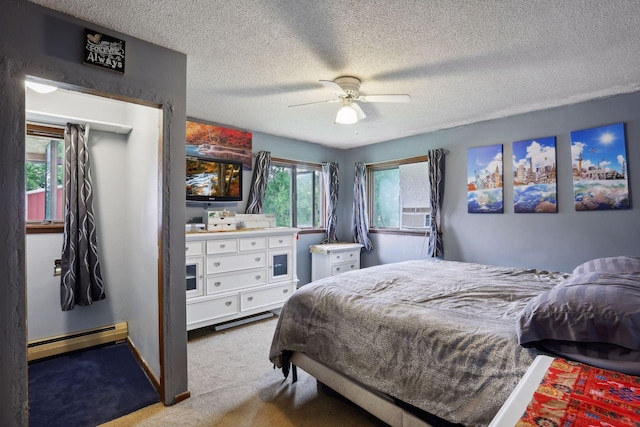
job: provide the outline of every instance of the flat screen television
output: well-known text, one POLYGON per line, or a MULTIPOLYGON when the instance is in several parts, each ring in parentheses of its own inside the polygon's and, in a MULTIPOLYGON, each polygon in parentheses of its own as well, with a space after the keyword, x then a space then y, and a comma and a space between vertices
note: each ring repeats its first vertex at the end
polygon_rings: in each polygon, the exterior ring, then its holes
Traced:
POLYGON ((226 160, 200 156, 187 156, 186 161, 186 197, 187 201, 209 202, 242 201, 242 165, 241 161, 226 160))

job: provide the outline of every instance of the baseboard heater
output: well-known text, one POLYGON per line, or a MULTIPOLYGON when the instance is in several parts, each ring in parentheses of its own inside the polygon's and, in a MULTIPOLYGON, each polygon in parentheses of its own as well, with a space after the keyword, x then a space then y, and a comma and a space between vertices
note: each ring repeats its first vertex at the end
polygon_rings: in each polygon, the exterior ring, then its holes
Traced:
POLYGON ((28 361, 31 361, 64 353, 109 343, 118 342, 126 340, 128 335, 127 322, 122 322, 117 324, 72 333, 33 341, 29 342, 27 351, 28 361))

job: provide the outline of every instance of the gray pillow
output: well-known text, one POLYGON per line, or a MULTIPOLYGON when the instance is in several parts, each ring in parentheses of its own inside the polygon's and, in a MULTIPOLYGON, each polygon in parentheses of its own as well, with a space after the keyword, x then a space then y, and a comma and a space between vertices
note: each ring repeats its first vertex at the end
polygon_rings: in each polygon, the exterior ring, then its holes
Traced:
POLYGON ((517 317, 517 331, 520 344, 526 347, 535 347, 554 352, 554 341, 559 345, 571 342, 580 346, 595 346, 604 343, 640 352, 640 273, 619 274, 596 272, 597 273, 574 274, 553 288, 530 300, 517 317))
POLYGON ((640 258, 628 256, 619 256, 615 257, 610 257, 593 259, 579 265, 573 270, 573 274, 580 274, 593 272, 616 273, 640 273, 640 258))

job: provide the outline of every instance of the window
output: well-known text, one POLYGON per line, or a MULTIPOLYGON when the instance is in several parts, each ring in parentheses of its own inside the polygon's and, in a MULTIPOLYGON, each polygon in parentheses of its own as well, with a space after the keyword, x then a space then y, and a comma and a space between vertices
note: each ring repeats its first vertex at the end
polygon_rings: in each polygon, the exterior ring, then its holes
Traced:
POLYGON ((367 165, 368 195, 370 230, 424 231, 429 225, 430 213, 430 191, 428 177, 428 165, 426 156, 367 165))
POLYGON ((27 124, 25 168, 25 218, 28 225, 38 223, 61 223, 64 219, 64 207, 65 203, 64 188, 64 148, 63 129, 27 124))
POLYGON ((322 170, 320 164, 305 163, 288 160, 272 158, 269 173, 263 209, 263 213, 275 215, 276 226, 283 226, 303 228, 322 228, 324 224, 324 191, 322 191, 322 170))

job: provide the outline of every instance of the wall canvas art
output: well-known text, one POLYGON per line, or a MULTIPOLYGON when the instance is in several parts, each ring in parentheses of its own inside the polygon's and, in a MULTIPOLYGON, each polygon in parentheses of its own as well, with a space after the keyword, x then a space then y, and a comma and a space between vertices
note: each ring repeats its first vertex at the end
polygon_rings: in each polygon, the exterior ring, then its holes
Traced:
POLYGON ((193 121, 187 121, 186 126, 186 154, 189 156, 202 156, 222 159, 227 160, 234 160, 242 162, 244 170, 252 170, 252 133, 229 128, 206 124, 193 121))
POLYGON ((467 200, 469 213, 503 213, 503 145, 496 145, 470 148, 468 149, 467 170, 467 200))
POLYGON ((630 199, 627 169, 626 141, 624 123, 620 123, 600 127, 571 132, 571 146, 575 207, 576 211, 630 209, 630 199))
POLYGON ((556 159, 556 137, 547 137, 535 139, 513 142, 513 173, 514 195, 514 213, 557 213, 556 159))

